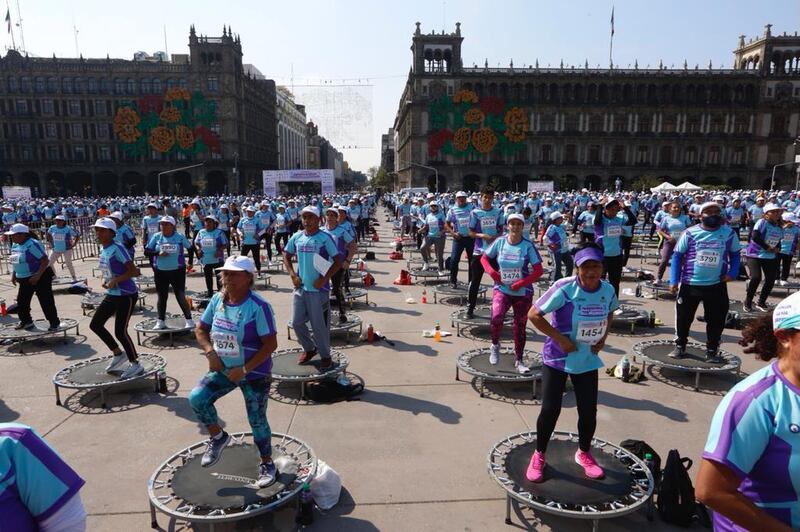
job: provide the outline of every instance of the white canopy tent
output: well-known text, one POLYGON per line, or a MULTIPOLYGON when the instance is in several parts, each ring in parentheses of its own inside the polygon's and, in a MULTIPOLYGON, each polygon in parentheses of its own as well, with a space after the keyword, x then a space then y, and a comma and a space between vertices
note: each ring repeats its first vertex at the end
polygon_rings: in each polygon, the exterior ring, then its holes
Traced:
POLYGON ((686 191, 703 191, 702 187, 693 184, 687 181, 676 187, 677 190, 686 191))
POLYGON ((651 192, 656 193, 667 192, 676 190, 675 186, 667 182, 663 182, 663 183, 657 186, 658 187, 654 187, 650 188, 651 192))

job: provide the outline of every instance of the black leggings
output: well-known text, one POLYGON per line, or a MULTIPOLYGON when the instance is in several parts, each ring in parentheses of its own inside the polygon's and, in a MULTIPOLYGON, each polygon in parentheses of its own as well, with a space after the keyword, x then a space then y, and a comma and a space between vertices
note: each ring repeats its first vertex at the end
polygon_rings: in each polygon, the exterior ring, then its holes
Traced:
POLYGON ((482 254, 472 254, 472 261, 470 264, 470 273, 468 299, 468 311, 474 311, 477 301, 478 294, 484 272, 485 271, 481 262, 482 254))
POLYGON ((269 233, 265 233, 263 237, 267 254, 268 261, 271 262, 272 260, 272 246, 273 234, 268 232, 269 233))
POLYGON ((18 286, 17 302, 18 314, 21 323, 28 324, 33 322, 31 311, 31 303, 34 293, 37 297, 46 318, 51 326, 58 326, 59 322, 59 317, 52 290, 52 282, 54 275, 52 267, 48 267, 42 274, 39 280, 35 285, 30 282, 30 277, 26 278, 17 278, 18 286))
POLYGON ((171 286, 180 307, 186 319, 191 319, 191 311, 185 296, 186 268, 180 268, 175 270, 162 270, 156 269, 154 272, 154 278, 157 294, 157 309, 158 319, 164 320, 166 316, 167 301, 170 287, 171 286))
POLYGON ((260 272, 261 270, 260 252, 260 248, 259 244, 247 245, 243 244, 241 247, 241 256, 247 256, 248 253, 252 252, 253 258, 257 271, 260 272))
POLYGON ((276 250, 279 255, 282 255, 285 247, 288 242, 289 236, 289 232, 277 232, 274 237, 276 250))
POLYGON ((782 253, 778 255, 778 261, 780 268, 780 279, 783 281, 788 281, 788 278, 791 272, 791 262, 793 257, 794 256, 782 253))
POLYGON ((622 255, 616 256, 607 256, 603 258, 604 272, 604 276, 607 276, 609 283, 614 287, 617 298, 619 295, 619 288, 621 280, 623 264, 624 259, 622 255))
POLYGON ((620 243, 622 251, 623 259, 623 264, 622 262, 623 267, 627 265, 630 255, 632 244, 632 237, 624 236, 624 235, 620 237, 620 243))
POLYGON ((746 303, 751 304, 757 291, 762 279, 762 271, 763 269, 764 284, 761 290, 758 302, 763 306, 766 302, 772 290, 777 276, 778 262, 778 258, 768 259, 763 259, 747 257, 747 264, 750 276, 750 279, 747 285, 746 303))
POLYGON ((226 239, 226 249, 227 253, 226 257, 231 255, 231 235, 230 231, 226 231, 224 230, 222 231, 226 239))
POLYGON ((114 334, 119 341, 130 363, 136 362, 138 356, 131 338, 128 333, 129 322, 138 298, 138 293, 129 295, 106 295, 104 299, 96 309, 90 324, 90 328, 104 343, 112 352, 116 352, 120 347, 113 337, 104 326, 111 316, 115 316, 114 334))
POLYGON ((546 452, 547 446, 561 412, 563 395, 567 377, 571 379, 573 385, 578 413, 578 426, 579 448, 585 452, 589 452, 596 428, 596 423, 598 388, 598 370, 577 374, 570 374, 543 364, 542 369, 542 401, 540 413, 537 420, 537 450, 542 453, 546 452))
POLYGON ((211 297, 213 294, 213 280, 216 276, 216 281, 217 291, 221 290, 221 284, 220 275, 214 270, 222 265, 220 264, 216 264, 210 264, 204 265, 203 269, 204 273, 205 281, 208 296, 211 297))

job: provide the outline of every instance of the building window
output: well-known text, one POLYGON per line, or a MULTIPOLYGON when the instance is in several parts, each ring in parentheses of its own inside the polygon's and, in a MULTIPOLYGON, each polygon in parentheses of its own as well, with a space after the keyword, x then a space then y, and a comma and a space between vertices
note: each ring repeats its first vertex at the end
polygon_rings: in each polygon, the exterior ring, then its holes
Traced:
POLYGON ((210 130, 210 131, 218 136, 220 136, 221 132, 221 128, 219 123, 215 123, 211 125, 210 130))
POLYGON ((163 92, 161 80, 159 79, 153 79, 152 84, 152 92, 155 94, 160 94, 163 92))
POLYGON ((73 160, 78 161, 82 161, 86 160, 86 151, 84 146, 73 146, 73 160))
POLYGON ((135 80, 131 79, 127 79, 127 93, 130 94, 136 94, 137 89, 137 85, 135 80))
POLYGON ((188 83, 186 79, 179 79, 178 84, 179 87, 185 89, 189 88, 188 87, 188 83))
POLYGON ((187 155, 184 153, 180 151, 176 152, 176 160, 181 161, 187 160, 187 155))
POLYGON ((143 79, 140 83, 141 91, 142 94, 150 94, 152 89, 152 85, 151 80, 147 79, 143 79))
POLYGON ((649 154, 649 150, 648 146, 637 146, 637 158, 636 160, 637 164, 648 164, 649 154))
POLYGON ((722 133, 723 125, 723 120, 719 117, 712 117, 709 128, 711 134, 717 134, 722 133))
POLYGON ((614 145, 612 153, 612 164, 619 165, 625 165, 625 147, 622 145, 614 145))
POLYGON ((222 159, 222 154, 218 152, 212 152, 211 155, 211 159, 216 159, 214 160, 222 159))
POLYGON ((115 79, 114 82, 114 92, 117 94, 123 94, 125 91, 125 81, 121 79, 115 79))
POLYGON ((695 164, 697 160, 697 149, 694 147, 690 147, 685 150, 684 155, 684 165, 690 165, 695 164))
POLYGON ((58 79, 54 77, 51 77, 47 79, 47 92, 50 93, 56 93, 58 90, 58 79))
POLYGON ((766 91, 766 95, 767 97, 771 97, 773 94, 773 88, 771 87, 767 87, 766 91))
POLYGON ((208 77, 207 80, 207 90, 211 92, 217 92, 219 89, 219 82, 217 77, 208 77))
POLYGON ((46 88, 45 78, 41 77, 37 77, 36 79, 35 77, 34 87, 34 91, 37 93, 41 93, 45 92, 46 88))
POLYGON ((546 132, 550 132, 554 131, 555 123, 555 119, 554 115, 548 114, 542 114, 540 122, 540 131, 546 132))
POLYGON ((565 146, 564 159, 564 164, 577 164, 577 146, 573 144, 569 144, 565 146))
POLYGON ((716 146, 712 146, 709 150, 708 159, 708 165, 719 165, 720 161, 720 147, 716 146))
POLYGON ((16 77, 12 76, 11 75, 8 79, 8 91, 11 92, 17 92, 19 89, 18 81, 16 77))
POLYGON ((541 146, 541 150, 540 163, 543 164, 552 164, 552 146, 548 144, 544 144, 541 146))
POLYGON ((79 100, 70 100, 69 103, 69 114, 72 116, 80 116, 81 114, 81 105, 79 100))
POLYGON ((111 150, 109 146, 101 145, 98 149, 98 160, 106 162, 111 160, 111 150))
POLYGON ((744 147, 738 147, 734 149, 732 156, 731 164, 736 165, 744 165, 744 147))
POLYGON ((20 149, 20 155, 22 160, 25 161, 31 161, 33 157, 33 152, 30 146, 22 146, 20 149))
POLYGON ((84 81, 80 78, 75 78, 73 84, 73 91, 77 94, 85 92, 85 88, 84 81))
POLYGON ((54 105, 53 100, 49 99, 44 99, 41 104, 42 108, 42 114, 48 115, 52 115, 54 112, 54 105))
POLYGON ((113 84, 111 80, 107 79, 102 79, 101 82, 101 87, 100 92, 103 94, 111 94, 113 91, 113 84))
POLYGON ((105 123, 101 123, 96 125, 96 134, 98 138, 108 138, 109 134, 109 125, 105 123))
POLYGON ((638 122, 638 131, 642 133, 651 133, 651 120, 649 116, 640 116, 638 122))
POLYGON ((579 115, 570 113, 565 116, 564 127, 565 131, 570 132, 577 132, 579 124, 579 115))
POLYGON ((601 157, 600 152, 601 154, 601 147, 598 145, 590 145, 588 152, 588 164, 597 165, 602 164, 601 157))
POLYGON ((106 102, 103 100, 95 100, 94 105, 94 112, 96 116, 105 116, 106 114, 106 102))
POLYGON ((589 119, 589 126, 588 131, 596 133, 603 131, 603 118, 600 116, 591 116, 589 119))
POLYGON ((15 106, 17 114, 24 114, 28 112, 28 107, 27 100, 16 100, 16 106, 15 106))
POLYGON ((18 136, 22 139, 31 139, 31 129, 30 124, 26 123, 17 124, 17 128, 18 136))
POLYGON ((73 89, 72 78, 66 77, 62 79, 62 92, 65 93, 72 93, 73 89))
POLYGON ((675 133, 677 129, 676 121, 676 117, 673 115, 668 115, 663 119, 662 129, 661 133, 675 133))
POLYGON ((60 158, 59 154, 59 150, 58 146, 48 146, 47 149, 47 156, 48 160, 57 160, 60 158))
POLYGON ((83 132, 83 128, 82 124, 70 124, 70 134, 71 138, 76 139, 83 139, 84 137, 83 132))
POLYGON ((176 86, 176 83, 174 79, 170 78, 169 77, 166 81, 166 88, 167 90, 171 89, 176 86))
POLYGON ((98 91, 98 83, 96 79, 94 78, 89 78, 87 81, 87 91, 92 94, 96 94, 98 91))
POLYGON ((57 136, 57 129, 55 124, 53 123, 46 123, 45 126, 45 136, 48 138, 56 138, 57 136))

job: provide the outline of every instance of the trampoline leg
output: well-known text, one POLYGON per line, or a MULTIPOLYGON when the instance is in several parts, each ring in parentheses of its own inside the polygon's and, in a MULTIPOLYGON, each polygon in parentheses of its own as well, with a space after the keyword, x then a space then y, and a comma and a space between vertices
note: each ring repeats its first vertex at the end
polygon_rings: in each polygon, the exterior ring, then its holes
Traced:
POLYGON ((506 500, 506 512, 505 523, 506 525, 510 525, 512 524, 511 515, 511 497, 507 495, 506 500))
POLYGON ((55 386, 56 402, 57 407, 62 405, 60 397, 60 393, 59 388, 56 384, 55 386))
POLYGON ((300 389, 301 393, 300 394, 300 398, 303 399, 305 398, 305 382, 301 382, 300 385, 300 389))
POLYGON ((107 408, 105 396, 105 391, 102 387, 100 392, 101 396, 101 407, 105 409, 107 408))
POLYGON ((291 328, 287 326, 287 336, 290 341, 291 339, 291 328))
POLYGON ((533 379, 532 384, 533 391, 532 394, 532 399, 536 400, 538 398, 537 395, 538 395, 537 392, 538 384, 537 379, 533 379))
POLYGON ((597 532, 599 528, 599 520, 595 519, 593 520, 592 521, 592 532, 597 532))
POLYGON ((151 502, 150 506, 151 528, 155 529, 159 528, 157 520, 156 515, 155 507, 154 507, 151 502))
POLYGON ((481 382, 480 397, 483 398, 484 396, 484 391, 485 383, 484 379, 481 378, 480 381, 481 382))
POLYGON ((142 345, 141 342, 141 338, 140 333, 141 332, 137 331, 137 343, 140 347, 142 345))
POLYGON ((456 367, 456 376, 455 380, 457 381, 461 380, 459 378, 459 369, 457 365, 456 367))
POLYGON ((698 372, 696 373, 695 386, 695 391, 699 391, 699 389, 700 373, 698 372))

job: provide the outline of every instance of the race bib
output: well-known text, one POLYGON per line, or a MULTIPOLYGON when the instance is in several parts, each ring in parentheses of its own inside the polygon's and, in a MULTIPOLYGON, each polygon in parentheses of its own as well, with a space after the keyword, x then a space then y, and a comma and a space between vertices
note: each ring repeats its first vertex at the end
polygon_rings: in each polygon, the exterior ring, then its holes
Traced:
POLYGON ((201 241, 201 246, 205 248, 211 248, 215 247, 216 242, 214 238, 202 238, 201 241))
POLYGON ((741 216, 739 215, 734 215, 736 216, 732 216, 730 222, 732 224, 737 224, 740 222, 741 218, 741 216))
POLYGON ((173 243, 161 243, 160 247, 160 251, 167 254, 175 254, 177 251, 177 245, 173 243))
POLYGON ((153 224, 148 224, 147 227, 147 231, 149 235, 153 235, 159 231, 159 227, 157 223, 153 224))
POLYGON ((464 228, 468 227, 469 223, 469 217, 461 217, 456 219, 459 228, 464 228))
POLYGON ((720 263, 720 252, 716 250, 701 250, 697 252, 695 262, 696 267, 705 268, 717 268, 720 263))
POLYGON ((247 226, 243 226, 243 231, 245 235, 251 236, 255 234, 255 230, 256 230, 255 226, 249 225, 245 225, 247 226))
POLYGON ((784 237, 782 241, 782 245, 786 246, 790 246, 792 245, 794 241, 794 237, 792 236, 787 236, 789 237, 784 237))
POLYGON ((765 239, 765 241, 768 247, 773 247, 777 245, 780 241, 780 239, 774 237, 770 237, 770 238, 765 239))
POLYGON ((578 326, 576 338, 577 342, 589 345, 595 345, 605 334, 607 323, 606 318, 601 320, 582 320, 578 322, 578 326))
POLYGON ((23 258, 23 254, 17 253, 13 253, 9 256, 9 260, 10 264, 22 264, 24 259, 23 258))
POLYGON ((495 219, 490 217, 483 217, 480 222, 481 228, 484 232, 488 230, 493 230, 496 228, 497 224, 495 219))
POLYGON ((216 331, 211 332, 211 338, 216 352, 222 361, 229 360, 234 360, 239 358, 240 351, 239 348, 237 334, 235 333, 216 331))
POLYGON ((501 280, 503 284, 511 284, 521 279, 522 277, 522 272, 520 268, 512 268, 510 269, 502 269, 500 273, 501 275, 501 280))
POLYGON ((618 237, 622 235, 622 227, 617 225, 609 225, 607 228, 607 236, 612 237, 618 237))
POLYGON ((53 240, 56 242, 64 242, 65 240, 66 234, 64 233, 57 233, 53 234, 53 240))

